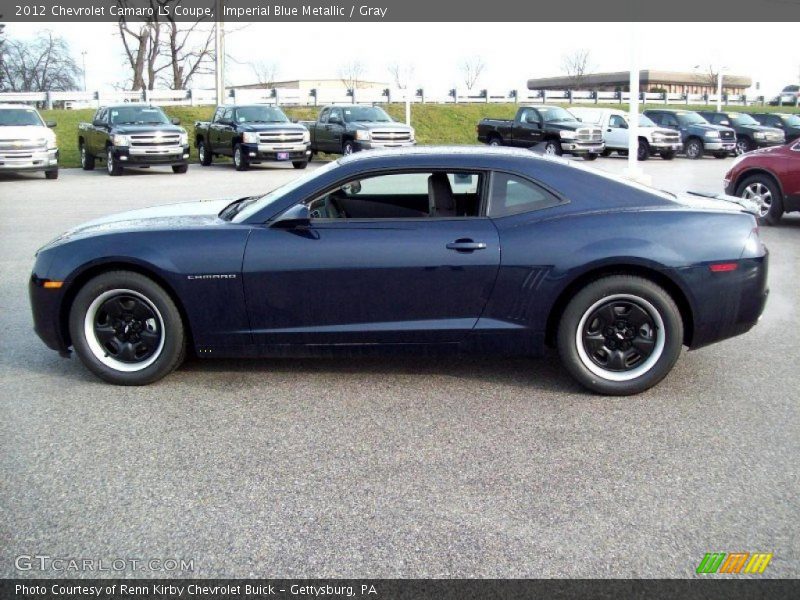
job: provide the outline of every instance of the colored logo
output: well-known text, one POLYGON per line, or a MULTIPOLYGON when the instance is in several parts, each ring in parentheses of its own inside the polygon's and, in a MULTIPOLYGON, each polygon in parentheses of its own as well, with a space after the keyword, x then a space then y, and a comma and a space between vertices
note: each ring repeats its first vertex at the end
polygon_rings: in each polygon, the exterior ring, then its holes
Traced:
POLYGON ((716 553, 706 553, 696 570, 697 574, 738 574, 742 573, 749 574, 760 574, 764 572, 773 557, 773 553, 727 553, 720 552, 716 553))

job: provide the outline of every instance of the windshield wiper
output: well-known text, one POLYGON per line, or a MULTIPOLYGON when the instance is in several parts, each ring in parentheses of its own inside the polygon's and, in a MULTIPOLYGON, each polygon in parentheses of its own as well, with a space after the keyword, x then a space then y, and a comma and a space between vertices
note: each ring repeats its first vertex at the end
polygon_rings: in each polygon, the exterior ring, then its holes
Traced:
POLYGON ((237 214, 247 206, 256 201, 261 196, 247 196, 235 200, 226 206, 218 213, 218 217, 224 220, 230 221, 237 214))

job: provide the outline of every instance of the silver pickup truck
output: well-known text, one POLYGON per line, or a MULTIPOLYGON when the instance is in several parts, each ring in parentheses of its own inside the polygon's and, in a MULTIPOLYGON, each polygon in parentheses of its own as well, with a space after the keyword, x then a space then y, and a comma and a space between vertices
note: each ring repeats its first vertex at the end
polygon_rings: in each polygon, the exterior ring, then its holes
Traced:
POLYGON ((56 126, 56 122, 44 122, 36 109, 21 104, 0 104, 0 172, 44 171, 46 179, 58 179, 58 152, 56 136, 52 129, 56 126))

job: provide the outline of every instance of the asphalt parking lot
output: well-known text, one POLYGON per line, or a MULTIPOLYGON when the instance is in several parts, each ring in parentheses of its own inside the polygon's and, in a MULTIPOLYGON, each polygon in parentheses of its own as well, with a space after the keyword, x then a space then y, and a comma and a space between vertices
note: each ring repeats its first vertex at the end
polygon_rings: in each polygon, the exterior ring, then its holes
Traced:
MULTIPOLYGON (((706 552, 774 552, 765 577, 797 577, 800 572, 800 501, 800 407, 798 402, 800 217, 761 231, 771 252, 770 298, 761 324, 744 336, 684 355, 664 383, 638 397, 610 398, 587 395, 561 368, 555 355, 542 360, 477 358, 396 358, 189 362, 167 379, 146 388, 117 388, 98 381, 74 358, 66 360, 46 348, 33 333, 26 287, 35 249, 69 227, 108 213, 167 202, 244 195, 267 191, 299 174, 293 169, 266 167, 239 174, 230 165, 192 166, 187 176, 152 170, 114 179, 99 171, 62 170, 60 181, 45 181, 43 176, 0 177, 0 540, 0 574, 4 577, 81 575, 54 571, 17 571, 15 557, 33 554, 101 559, 193 559, 193 572, 126 572, 140 576, 427 577, 690 577, 706 552)), ((730 160, 651 160, 642 165, 657 187, 719 191, 730 160)), ((607 158, 591 164, 617 173, 627 166, 624 159, 607 158)))

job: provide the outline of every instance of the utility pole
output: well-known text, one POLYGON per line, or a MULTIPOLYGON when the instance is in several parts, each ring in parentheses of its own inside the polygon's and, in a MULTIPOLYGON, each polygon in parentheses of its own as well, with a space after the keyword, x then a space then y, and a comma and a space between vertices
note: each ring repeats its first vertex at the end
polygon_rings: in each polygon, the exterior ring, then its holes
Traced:
POLYGON ((718 75, 717 80, 717 112, 722 112, 722 101, 723 79, 723 68, 721 68, 718 75))
POLYGON ((87 87, 86 64, 86 57, 87 51, 83 50, 81 53, 82 57, 82 65, 83 69, 82 73, 83 77, 83 91, 85 92, 87 91, 87 87))
POLYGON ((640 75, 638 55, 638 41, 636 33, 637 23, 630 23, 630 40, 631 50, 630 54, 629 99, 628 130, 628 164, 624 174, 630 179, 644 183, 650 183, 638 165, 638 141, 639 119, 639 91, 640 75))
POLYGON ((225 54, 224 43, 223 3, 223 0, 216 0, 215 7, 216 18, 215 31, 215 77, 216 99, 217 105, 221 105, 225 103, 225 88, 224 65, 225 54))

